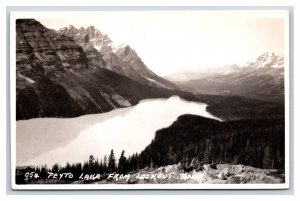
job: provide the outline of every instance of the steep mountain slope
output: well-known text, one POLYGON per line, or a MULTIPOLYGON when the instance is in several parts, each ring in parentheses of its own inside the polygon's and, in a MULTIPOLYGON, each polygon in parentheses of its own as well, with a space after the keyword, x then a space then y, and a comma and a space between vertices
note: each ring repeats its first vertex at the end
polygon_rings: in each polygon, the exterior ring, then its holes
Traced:
MULTIPOLYGON (((255 61, 249 62, 242 66, 234 65, 226 66, 220 69, 213 70, 211 69, 207 72, 201 72, 196 79, 194 74, 191 80, 179 81, 177 84, 188 90, 198 93, 228 95, 240 95, 249 97, 259 99, 277 102, 282 102, 284 99, 284 60, 283 56, 277 56, 273 53, 265 53, 258 57, 255 61)), ((178 76, 177 79, 184 78, 178 76)), ((172 76, 174 81, 175 77, 176 76, 172 76)))
POLYGON ((178 95, 188 100, 196 100, 197 98, 191 94, 185 92, 173 91, 144 85, 134 81, 131 79, 105 69, 102 65, 98 65, 92 61, 91 57, 87 57, 84 49, 80 46, 70 37, 57 33, 53 30, 48 29, 34 19, 18 19, 16 22, 16 67, 17 75, 16 79, 17 119, 26 119, 40 117, 73 117, 85 114, 98 113, 109 111, 116 108, 125 107, 136 104, 141 100, 147 98, 154 98, 169 97, 173 95, 178 95))
POLYGON ((175 84, 160 77, 153 72, 146 66, 138 55, 135 50, 132 49, 129 45, 125 45, 125 46, 118 48, 116 52, 115 53, 121 60, 125 65, 125 74, 126 76, 138 81, 141 83, 148 84, 152 86, 154 86, 173 89, 178 89, 178 88, 175 84))
POLYGON ((102 62, 95 60, 98 58, 105 61, 106 65, 101 64, 101 68, 102 67, 115 72, 119 74, 130 78, 140 83, 152 86, 174 89, 179 89, 176 85, 160 77, 153 72, 146 66, 138 55, 130 46, 126 45, 115 47, 111 39, 107 35, 102 33, 92 25, 86 29, 82 27, 78 29, 71 25, 57 31, 61 34, 67 35, 74 38, 77 43, 82 46, 87 55, 88 58, 94 58, 94 61, 90 61, 96 65, 102 62))
MULTIPOLYGON (((49 116, 49 111, 53 111, 52 116, 56 116, 58 113, 62 113, 66 116, 78 115, 82 113, 82 110, 76 102, 69 96, 67 91, 59 83, 51 81, 49 78, 50 74, 58 72, 62 72, 66 73, 75 70, 85 69, 88 68, 88 60, 81 47, 76 44, 72 38, 62 35, 56 34, 55 32, 48 29, 38 22, 32 19, 18 19, 16 22, 16 76, 17 114, 17 119, 19 119, 42 116, 49 116)), ((56 74, 57 77, 61 75, 56 74)))

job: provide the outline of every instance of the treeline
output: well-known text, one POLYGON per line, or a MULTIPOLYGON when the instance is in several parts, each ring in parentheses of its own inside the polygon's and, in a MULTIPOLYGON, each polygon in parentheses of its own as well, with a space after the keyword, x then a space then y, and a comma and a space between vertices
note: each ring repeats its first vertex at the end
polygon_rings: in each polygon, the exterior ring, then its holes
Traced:
POLYGON ((50 167, 46 165, 37 166, 19 167, 16 168, 16 184, 24 184, 35 180, 52 178, 54 177, 49 177, 50 173, 72 173, 72 178, 64 177, 63 176, 62 180, 71 181, 76 181, 80 176, 91 175, 95 175, 100 174, 102 179, 108 176, 108 174, 114 173, 125 174, 131 172, 136 171, 140 169, 139 157, 137 153, 132 155, 127 158, 125 155, 125 151, 123 150, 120 157, 117 162, 114 153, 112 149, 109 156, 104 156, 104 158, 100 160, 92 155, 89 156, 88 160, 83 163, 72 163, 67 162, 65 166, 63 166, 57 163, 50 167))
MULTIPOLYGON (((111 173, 115 173, 124 174, 130 171, 138 170, 139 168, 138 157, 137 153, 132 155, 127 158, 125 155, 125 151, 123 150, 120 157, 117 162, 114 153, 112 149, 109 156, 104 156, 104 158, 100 160, 94 157, 94 155, 90 155, 88 160, 83 163, 76 163, 70 164, 72 163, 67 162, 65 166, 63 166, 57 163, 51 167, 47 167, 47 165, 38 166, 30 167, 26 167, 26 169, 22 170, 23 174, 27 172, 33 172, 38 174, 39 178, 46 179, 49 175, 49 173, 72 173, 74 178, 71 178, 71 180, 78 179, 80 175, 84 174, 99 174, 106 175, 111 173)), ((21 170, 17 168, 17 172, 21 170)))

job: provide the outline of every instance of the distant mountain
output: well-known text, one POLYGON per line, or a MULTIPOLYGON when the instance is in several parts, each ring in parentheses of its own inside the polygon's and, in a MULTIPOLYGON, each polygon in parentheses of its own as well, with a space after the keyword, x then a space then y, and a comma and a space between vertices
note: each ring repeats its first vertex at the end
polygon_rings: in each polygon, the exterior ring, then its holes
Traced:
POLYGON ((258 57, 254 62, 248 62, 246 65, 246 67, 263 68, 274 68, 283 69, 284 67, 284 57, 282 56, 275 55, 274 53, 266 52, 258 57))
POLYGON ((282 102, 284 99, 284 57, 275 55, 274 53, 264 53, 255 60, 242 65, 230 65, 215 69, 209 69, 207 72, 203 69, 199 72, 189 76, 190 73, 182 74, 185 76, 175 75, 167 77, 174 82, 177 78, 176 84, 187 90, 197 93, 208 94, 231 95, 238 95, 245 96, 257 99, 272 101, 277 102, 282 102))
POLYGON ((101 32, 93 26, 86 28, 82 27, 78 29, 71 25, 68 27, 64 27, 57 32, 74 38, 77 43, 82 46, 92 64, 99 65, 99 63, 102 67, 115 72, 119 74, 130 78, 140 83, 152 86, 167 88, 172 89, 179 89, 175 84, 160 77, 150 70, 144 63, 138 55, 129 45, 115 46, 109 36, 101 32), (102 65, 102 61, 105 61, 106 65, 102 65))

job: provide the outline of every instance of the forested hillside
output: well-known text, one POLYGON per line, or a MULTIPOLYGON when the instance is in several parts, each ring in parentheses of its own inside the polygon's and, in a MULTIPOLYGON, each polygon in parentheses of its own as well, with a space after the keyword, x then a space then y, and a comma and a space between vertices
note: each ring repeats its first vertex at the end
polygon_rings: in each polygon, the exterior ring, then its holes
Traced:
POLYGON ((199 164, 212 163, 221 163, 240 164, 263 168, 273 168, 280 169, 284 168, 284 148, 285 144, 284 129, 284 119, 257 119, 221 122, 203 117, 191 115, 183 115, 176 120, 170 127, 157 131, 155 138, 149 146, 141 153, 139 157, 143 165, 152 163, 159 166, 181 162, 186 163, 190 163, 193 158, 199 161, 199 164))

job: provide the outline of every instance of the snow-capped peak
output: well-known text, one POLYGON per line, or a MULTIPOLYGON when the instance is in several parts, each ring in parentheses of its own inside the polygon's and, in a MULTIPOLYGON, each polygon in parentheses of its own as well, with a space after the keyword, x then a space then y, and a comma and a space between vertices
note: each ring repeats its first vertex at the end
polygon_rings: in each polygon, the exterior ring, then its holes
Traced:
POLYGON ((266 52, 259 56, 256 60, 251 62, 247 62, 246 66, 251 66, 257 68, 269 67, 272 68, 283 68, 284 66, 284 58, 285 57, 276 55, 272 52, 266 52))

